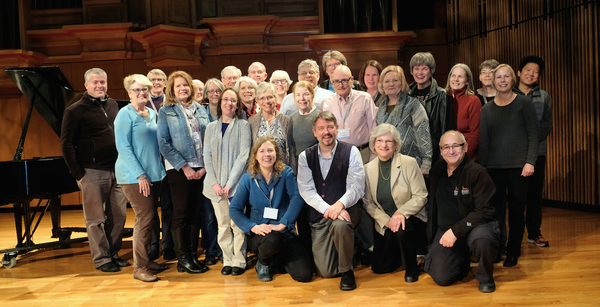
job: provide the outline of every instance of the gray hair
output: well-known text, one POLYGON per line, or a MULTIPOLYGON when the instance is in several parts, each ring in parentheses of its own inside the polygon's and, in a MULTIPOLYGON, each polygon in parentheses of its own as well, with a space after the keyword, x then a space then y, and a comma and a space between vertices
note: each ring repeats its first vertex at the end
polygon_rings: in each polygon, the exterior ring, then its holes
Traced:
POLYGON ((484 69, 484 68, 488 68, 492 70, 493 70, 498 66, 501 64, 496 60, 494 59, 484 60, 480 65, 480 71, 484 69))
POLYGON ((208 97, 208 92, 210 84, 214 83, 215 84, 218 86, 222 93, 223 92, 225 91, 225 87, 223 83, 219 80, 215 78, 210 78, 212 79, 207 80, 204 87, 203 92, 203 99, 207 99, 208 97))
POLYGON ((393 125, 385 123, 382 123, 374 128, 371 133, 369 140, 369 148, 372 153, 376 153, 375 148, 375 142, 377 138, 389 132, 394 140, 396 144, 395 152, 399 152, 402 145, 400 135, 397 129, 393 125))
POLYGON ((347 60, 345 56, 339 51, 335 50, 331 50, 324 54, 322 61, 322 65, 324 70, 326 71, 327 69, 326 64, 329 60, 334 59, 338 60, 343 65, 347 65, 347 60))
POLYGON ((239 79, 240 76, 241 78, 242 73, 240 69, 234 66, 230 65, 231 66, 226 66, 226 67, 222 69, 221 74, 221 78, 224 78, 224 75, 225 71, 230 70, 234 70, 236 73, 239 79))
POLYGON ((103 69, 99 68, 91 68, 86 71, 84 75, 84 79, 86 83, 89 82, 90 75, 93 74, 104 75, 107 79, 107 74, 103 69))
POLYGON ((265 92, 270 91, 275 97, 276 93, 276 92, 273 84, 268 82, 261 82, 256 88, 256 100, 258 100, 258 97, 265 92))
POLYGON ((257 89, 257 85, 255 81, 249 77, 245 76, 241 76, 237 81, 234 87, 234 89, 239 95, 240 85, 243 82, 249 83, 255 90, 257 89))
POLYGON ((445 88, 449 93, 450 87, 450 79, 454 69, 458 68, 462 68, 465 71, 467 79, 467 88, 465 94, 468 95, 473 95, 475 94, 475 90, 473 82, 473 77, 472 73, 470 69, 467 65, 462 63, 458 63, 451 68, 449 73, 447 83, 445 88))
POLYGON ((260 62, 253 62, 248 68, 248 74, 250 74, 250 67, 254 65, 258 65, 263 71, 264 74, 266 72, 266 68, 265 65, 260 62))
POLYGON ((167 76, 164 72, 163 70, 159 69, 151 69, 147 74, 147 78, 150 79, 150 75, 154 74, 159 75, 161 75, 165 82, 167 80, 167 76))
POLYGON ((298 74, 300 74, 300 69, 305 66, 311 66, 316 72, 318 75, 320 70, 317 62, 311 59, 304 59, 298 66, 298 74))
POLYGON ((282 70, 277 70, 273 72, 269 81, 270 82, 272 83, 277 77, 285 79, 285 81, 289 84, 287 85, 291 85, 293 81, 290 79, 289 75, 286 71, 282 70))
POLYGON ((430 52, 418 52, 411 58, 410 65, 411 75, 413 70, 416 66, 426 65, 428 66, 430 70, 432 75, 434 74, 436 68, 436 64, 435 60, 433 56, 430 52))

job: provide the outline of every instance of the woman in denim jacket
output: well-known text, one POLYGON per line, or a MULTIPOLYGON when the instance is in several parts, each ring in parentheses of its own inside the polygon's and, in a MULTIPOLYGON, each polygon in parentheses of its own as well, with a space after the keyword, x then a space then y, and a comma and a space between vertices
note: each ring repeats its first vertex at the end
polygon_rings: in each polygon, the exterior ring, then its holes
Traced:
POLYGON ((208 268, 202 263, 198 261, 196 254, 200 231, 201 211, 204 200, 202 192, 205 171, 203 156, 203 139, 209 120, 205 110, 202 106, 193 100, 195 89, 190 75, 182 71, 175 71, 168 78, 168 83, 166 91, 166 99, 160 110, 158 122, 158 136, 160 151, 165 159, 165 166, 171 189, 173 205, 172 230, 174 237, 175 248, 178 255, 178 263, 177 268, 179 272, 198 273, 206 272, 208 268))

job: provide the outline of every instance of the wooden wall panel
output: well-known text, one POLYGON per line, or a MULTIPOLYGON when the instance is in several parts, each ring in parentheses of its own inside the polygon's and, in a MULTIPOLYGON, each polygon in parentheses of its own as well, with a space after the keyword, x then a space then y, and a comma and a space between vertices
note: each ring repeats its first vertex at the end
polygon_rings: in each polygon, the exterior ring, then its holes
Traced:
MULTIPOLYGON (((600 206, 599 199, 600 183, 598 179, 599 173, 600 149, 598 140, 600 114, 598 109, 600 81, 598 50, 599 35, 598 31, 599 15, 598 1, 567 0, 563 1, 485 1, 460 1, 461 12, 451 11, 459 0, 451 0, 448 4, 449 57, 452 63, 463 62, 470 66, 476 76, 481 62, 493 58, 510 65, 517 71, 520 58, 529 54, 538 55, 546 61, 546 69, 540 77, 540 86, 552 96, 554 128, 548 139, 549 144, 544 199, 600 206), (457 38, 455 24, 461 24, 459 33, 465 33, 463 28, 475 27, 480 15, 475 11, 469 10, 472 4, 487 3, 485 12, 487 32, 479 32, 470 37, 463 35, 457 38), (455 17, 460 15, 460 22, 456 23, 455 17)), ((476 87, 480 83, 475 77, 476 87)))

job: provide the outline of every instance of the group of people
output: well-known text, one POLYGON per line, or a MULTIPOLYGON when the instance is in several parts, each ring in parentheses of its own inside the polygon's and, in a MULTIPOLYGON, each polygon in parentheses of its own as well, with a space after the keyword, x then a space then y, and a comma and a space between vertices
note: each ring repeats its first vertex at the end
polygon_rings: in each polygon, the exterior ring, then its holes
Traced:
POLYGON ((169 268, 167 264, 157 264, 161 244, 165 261, 177 259, 177 271, 195 274, 203 273, 220 260, 223 264, 221 275, 241 275, 246 271, 248 250, 257 256, 256 270, 259 281, 271 281, 274 273, 287 272, 295 281, 310 282, 315 272, 323 278, 341 277, 340 290, 356 289, 353 270, 358 261, 371 266, 375 274, 389 273, 403 267, 407 284, 418 281, 421 268, 439 285, 448 285, 469 274, 472 255, 480 263, 475 275, 481 292, 494 292, 493 265, 505 250, 504 267, 516 266, 526 225, 530 244, 549 246, 540 233, 546 139, 552 128, 551 97, 538 87, 538 79, 545 66, 541 57, 527 56, 519 63, 518 80, 511 66, 487 59, 480 67, 481 90, 475 90, 471 71, 466 64, 456 64, 450 71, 445 90, 433 78, 436 66, 432 54, 425 52, 415 54, 409 64, 415 83, 409 84, 401 67, 393 65, 384 68, 377 60, 367 61, 360 71, 359 80, 355 80, 342 52, 331 50, 323 56, 322 68, 330 78, 321 84, 318 62, 307 58, 298 65, 298 81, 294 84, 286 71, 273 71, 269 82, 264 64, 252 62, 245 77, 234 65, 223 68, 220 79, 194 80, 186 71, 173 71, 169 76, 155 68, 146 75, 134 74, 123 79, 131 103, 119 110, 115 101, 107 95, 107 75, 101 68, 93 68, 84 73, 86 91, 82 99, 65 109, 60 143, 66 163, 81 188, 90 248, 95 267, 104 272, 115 272, 131 264, 119 257, 128 198, 135 213, 133 245, 134 278, 148 282, 159 280, 156 274, 169 268), (199 240, 205 256, 202 261, 198 259, 199 240), (506 235, 506 201, 510 231, 506 235), (162 217, 156 211, 160 199, 162 217))

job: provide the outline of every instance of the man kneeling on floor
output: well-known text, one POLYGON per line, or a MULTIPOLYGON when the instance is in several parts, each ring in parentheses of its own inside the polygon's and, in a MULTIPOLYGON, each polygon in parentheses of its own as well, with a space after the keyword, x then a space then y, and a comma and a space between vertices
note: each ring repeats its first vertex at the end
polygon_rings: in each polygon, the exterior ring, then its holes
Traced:
POLYGON ((439 143, 443 159, 434 164, 430 172, 429 208, 427 233, 430 245, 429 250, 425 263, 425 270, 439 286, 447 286, 467 276, 470 271, 470 264, 471 254, 479 263, 475 276, 479 283, 479 291, 486 293, 494 292, 496 288, 493 277, 493 268, 499 245, 497 238, 499 232, 498 223, 495 218, 495 210, 491 202, 492 197, 495 191, 495 185, 484 168, 466 156, 468 145, 463 135, 457 131, 448 131, 442 137, 439 143))

